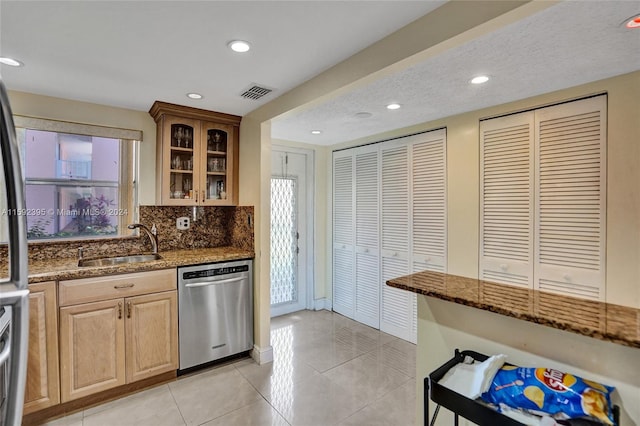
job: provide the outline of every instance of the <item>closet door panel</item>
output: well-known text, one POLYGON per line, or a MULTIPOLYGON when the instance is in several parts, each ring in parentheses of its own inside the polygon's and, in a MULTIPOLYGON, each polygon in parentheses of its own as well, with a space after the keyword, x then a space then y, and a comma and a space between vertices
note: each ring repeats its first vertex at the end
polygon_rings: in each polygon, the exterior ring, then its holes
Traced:
POLYGON ((387 280, 408 274, 409 256, 410 220, 409 185, 410 176, 409 157, 409 149, 407 141, 403 141, 381 144, 381 262, 382 268, 380 330, 390 334, 411 341, 415 341, 413 330, 413 312, 412 301, 416 296, 412 293, 385 285, 387 280))
POLYGON ((546 108, 536 111, 535 127, 536 133, 536 157, 538 164, 536 175, 539 189, 536 194, 536 234, 538 238, 535 250, 536 268, 535 288, 595 300, 605 301, 606 199, 606 96, 592 98, 546 108))
POLYGON ((379 233, 379 151, 377 146, 369 146, 356 149, 355 156, 355 230, 356 252, 356 299, 354 319, 375 328, 379 328, 380 296, 379 233))
POLYGON ((333 290, 333 310, 350 318, 354 318, 355 306, 355 272, 354 265, 355 261, 354 228, 354 176, 353 157, 352 153, 339 152, 334 154, 333 165, 333 290))
POLYGON ((413 269, 446 272, 446 254, 447 240, 446 225, 447 221, 446 212, 446 131, 442 129, 421 135, 421 140, 412 144, 411 148, 412 190, 412 249, 413 269))
POLYGON ((481 209, 480 226, 480 278, 489 281, 529 288, 533 287, 533 252, 534 154, 533 150, 534 130, 534 112, 527 112, 480 122, 480 131, 481 172, 480 181, 481 209))

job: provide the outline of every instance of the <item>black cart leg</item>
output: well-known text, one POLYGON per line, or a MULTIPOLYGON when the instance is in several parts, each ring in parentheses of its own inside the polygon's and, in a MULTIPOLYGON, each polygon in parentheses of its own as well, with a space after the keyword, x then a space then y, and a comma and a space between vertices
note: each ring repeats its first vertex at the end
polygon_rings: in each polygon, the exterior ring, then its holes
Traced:
POLYGON ((424 426, 428 426, 429 424, 429 378, 425 376, 424 381, 423 397, 424 415, 424 426))
POLYGON ((459 426, 459 417, 457 413, 454 413, 454 426, 459 426))

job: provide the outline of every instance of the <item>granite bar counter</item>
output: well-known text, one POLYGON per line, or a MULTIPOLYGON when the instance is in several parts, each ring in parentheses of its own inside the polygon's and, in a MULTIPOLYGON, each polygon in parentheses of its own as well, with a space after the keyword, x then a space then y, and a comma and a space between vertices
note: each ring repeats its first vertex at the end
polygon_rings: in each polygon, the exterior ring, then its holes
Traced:
MULTIPOLYGON (((423 379, 450 359, 456 349, 471 350, 489 355, 505 354, 509 363, 522 366, 552 368, 615 387, 613 402, 621 407, 620 425, 640 426, 640 327, 640 309, 564 296, 436 272, 425 271, 387 281, 388 286, 417 294, 417 318, 416 391, 416 418, 421 424, 423 417, 423 379)), ((452 425, 454 416, 447 410, 441 410, 435 426, 452 425)))
POLYGON ((579 334, 640 349, 640 309, 565 296, 513 286, 497 284, 481 280, 429 271, 425 271, 387 281, 387 285, 420 294, 456 303, 579 334))
MULTIPOLYGON (((173 268, 184 266, 253 258, 255 254, 249 250, 232 247, 217 247, 215 248, 207 248, 172 250, 160 252, 162 259, 144 262, 94 267, 78 267, 78 258, 55 258, 48 260, 30 260, 28 274, 30 283, 35 283, 47 281, 65 280, 115 274, 130 273, 173 268)), ((0 275, 6 275, 6 271, 0 271, 0 275)))

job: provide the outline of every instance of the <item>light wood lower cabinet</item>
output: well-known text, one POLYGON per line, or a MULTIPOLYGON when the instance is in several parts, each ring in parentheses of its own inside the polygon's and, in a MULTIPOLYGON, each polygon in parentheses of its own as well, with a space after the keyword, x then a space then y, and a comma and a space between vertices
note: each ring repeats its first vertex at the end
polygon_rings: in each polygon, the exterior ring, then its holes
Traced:
POLYGON ((61 374, 62 381, 61 391, 62 401, 65 402, 125 384, 125 340, 123 312, 123 298, 101 302, 90 303, 60 308, 61 374))
POLYGON ((27 374, 27 381, 24 401, 24 414, 28 414, 60 403, 58 357, 58 329, 57 318, 56 285, 54 281, 29 285, 29 342, 27 374))
MULTIPOLYGON (((119 386, 178 369, 176 270, 166 270, 166 277, 159 276, 156 271, 147 277, 152 282, 147 282, 144 273, 115 276, 110 292, 104 292, 106 285, 104 278, 96 279, 95 285, 99 287, 105 300, 60 307, 60 354, 61 398, 63 403, 119 386), (172 280, 174 290, 166 291, 167 280, 172 280), (123 279, 130 278, 125 286, 121 283, 123 279), (135 295, 137 291, 148 294, 135 295)), ((83 299, 80 294, 90 294, 91 279, 83 279, 81 285, 77 285, 72 281, 60 282, 60 292, 66 291, 66 299, 61 298, 61 304, 83 299)))
POLYGON ((133 297, 126 299, 127 319, 125 323, 126 335, 126 377, 128 383, 154 376, 160 373, 177 369, 178 365, 177 318, 177 291, 171 291, 162 293, 133 297))

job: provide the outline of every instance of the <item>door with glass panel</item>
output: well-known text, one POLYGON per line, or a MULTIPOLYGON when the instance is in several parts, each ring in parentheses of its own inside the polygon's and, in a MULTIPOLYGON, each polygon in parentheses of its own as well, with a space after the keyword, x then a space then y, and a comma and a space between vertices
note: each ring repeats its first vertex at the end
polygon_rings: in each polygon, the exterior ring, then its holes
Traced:
POLYGON ((307 154, 281 150, 273 148, 272 154, 271 202, 270 273, 270 284, 271 316, 277 316, 307 308, 307 288, 309 270, 306 266, 308 232, 307 231, 307 211, 311 212, 307 205, 307 154))

